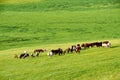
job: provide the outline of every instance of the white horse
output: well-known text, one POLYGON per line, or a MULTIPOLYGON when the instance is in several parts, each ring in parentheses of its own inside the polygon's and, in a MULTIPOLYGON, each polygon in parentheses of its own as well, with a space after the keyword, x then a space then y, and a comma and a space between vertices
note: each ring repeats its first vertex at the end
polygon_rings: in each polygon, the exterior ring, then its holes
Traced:
POLYGON ((102 47, 110 48, 111 47, 111 43, 109 42, 107 43, 102 43, 102 47))
POLYGON ((49 56, 49 57, 53 55, 54 54, 50 51, 50 53, 49 51, 47 55, 49 56))

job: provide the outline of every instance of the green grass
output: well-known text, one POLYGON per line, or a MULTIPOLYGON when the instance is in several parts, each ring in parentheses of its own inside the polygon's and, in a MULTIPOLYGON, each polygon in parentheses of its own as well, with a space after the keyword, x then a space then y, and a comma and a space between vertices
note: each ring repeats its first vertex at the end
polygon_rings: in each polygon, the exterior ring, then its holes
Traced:
MULTIPOLYGON (((96 9, 94 10, 103 9, 107 9, 116 8, 120 8, 120 1, 118 0, 74 0, 76 1, 70 0, 42 0, 42 1, 40 0, 39 2, 35 2, 30 4, 31 3, 21 4, 4 4, 1 2, 0 8, 1 6, 0 10, 5 11, 9 11, 7 10, 14 11, 48 11, 63 10, 74 11, 78 10, 76 11, 83 10, 91 10, 96 9)), ((9 2, 13 2, 15 1, 11 1, 9 2)))
POLYGON ((15 4, 26 3, 37 2, 42 0, 1 0, 0 3, 5 4, 15 4))
MULTIPOLYGON (((39 58, 34 58, 18 59, 14 59, 13 56, 15 53, 19 54, 23 52, 23 50, 27 49, 29 53, 32 53, 33 51, 36 47, 26 47, 14 49, 0 51, 0 56, 2 56, 0 60, 0 65, 3 65, 1 66, 0 67, 0 79, 3 80, 44 80, 85 80, 119 80, 120 78, 120 61, 119 57, 120 53, 120 40, 112 40, 111 43, 112 43, 112 47, 110 48, 92 48, 84 50, 83 51, 82 49, 80 54, 72 53, 74 54, 68 54, 60 56, 57 55, 50 58, 47 56, 47 52, 46 52, 38 57, 39 58)), ((75 43, 67 44, 59 44, 53 45, 55 44, 50 45, 46 45, 40 46, 38 47, 42 47, 45 46, 46 48, 47 49, 61 47, 64 49, 68 47, 68 45, 75 44, 75 43)))
POLYGON ((119 9, 105 9, 103 10, 84 11, 73 11, 75 12, 67 11, 61 11, 43 12, 9 12, 11 11, 1 13, 0 16, 1 16, 0 21, 0 42, 1 44, 0 49, 19 47, 26 46, 34 46, 43 44, 63 43, 77 42, 81 41, 98 40, 105 39, 103 40, 115 39, 119 39, 120 37, 120 32, 119 34, 120 26, 119 28, 120 22, 119 9))
MULTIPOLYGON (((35 2, 29 3, 23 3, 25 2, 18 4, 9 4, 4 2, 6 1, 0 2, 1 3, 0 6, 1 7, 0 10, 5 11, 48 11, 63 10, 74 11, 78 10, 76 11, 83 10, 91 10, 96 9, 94 10, 103 9, 107 9, 116 8, 120 8, 120 1, 118 0, 75 0, 77 1, 69 0, 41 0, 43 1, 39 0, 37 3, 36 0, 33 1, 35 2)), ((16 2, 13 0, 14 1, 7 0, 12 3, 12 2, 16 2)), ((30 0, 32 1, 34 0, 30 0)))
POLYGON ((20 0, 20 2, 17 0, 1 0, 0 3, 0 80, 120 80, 120 56, 119 58, 120 52, 120 23, 120 0, 63 0, 30 0, 30 4, 27 0, 20 0), (50 58, 46 55, 49 50, 54 49, 60 48, 65 49, 70 46, 78 43, 82 44, 84 42, 105 41, 103 40, 107 40, 111 42, 112 46, 111 48, 96 48, 96 47, 84 50, 81 50, 81 54, 72 53, 74 54, 68 54, 60 56, 54 56, 50 58), (14 54, 19 54, 26 50, 30 53, 33 53, 34 49, 38 49, 39 48, 46 48, 48 51, 42 54, 38 58, 16 59, 12 58, 14 54))
MULTIPOLYGON (((119 39, 120 37, 120 32, 119 34, 120 26, 120 19, 119 12, 120 14, 119 4, 119 0, 92 0, 75 0, 77 1, 69 0, 51 0, 43 0, 39 2, 38 2, 18 4, 12 4, 6 3, 6 4, 1 2, 0 7, 1 12, 0 13, 0 50, 14 48, 26 46, 35 46, 43 44, 66 43, 84 41, 96 40, 100 40, 119 39), (68 6, 69 7, 64 7, 64 6, 68 6)), ((10 1, 13 2, 15 1, 10 1)))

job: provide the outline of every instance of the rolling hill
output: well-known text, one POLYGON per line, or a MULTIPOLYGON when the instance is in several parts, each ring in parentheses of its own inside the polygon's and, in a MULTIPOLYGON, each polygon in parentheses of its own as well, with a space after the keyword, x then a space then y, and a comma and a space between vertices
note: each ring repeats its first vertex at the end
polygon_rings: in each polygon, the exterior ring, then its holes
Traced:
POLYGON ((95 10, 113 8, 113 9, 116 8, 120 8, 120 1, 118 0, 74 0, 76 1, 70 0, 33 0, 35 1, 31 0, 3 0, 4 2, 1 1, 0 4, 1 2, 0 7, 1 7, 0 10, 5 11, 48 11, 63 10, 74 11, 78 10, 76 11, 81 10, 92 10, 96 9, 95 10), (15 4, 10 4, 10 3, 14 2, 13 3, 15 4), (15 2, 17 2, 17 4, 14 3, 15 2), (23 3, 26 2, 27 2, 27 3, 23 3), (33 2, 31 3, 28 2, 33 2))
POLYGON ((120 52, 120 15, 120 0, 1 0, 0 3, 0 66, 0 80, 120 80, 120 62, 119 58, 120 52), (67 54, 59 56, 58 55, 50 57, 47 56, 47 54, 51 49, 55 49, 59 48, 65 49, 75 44, 79 43, 81 44, 85 42, 103 41, 106 40, 110 41, 112 45, 111 48, 95 48, 97 47, 86 49, 82 49, 80 54, 76 54, 75 52, 71 54, 67 54), (24 50, 28 50, 29 54, 33 53, 34 49, 38 49, 39 48, 44 48, 48 51, 44 53, 38 57, 32 58, 31 57, 24 59, 13 59, 14 54, 20 55, 24 50))

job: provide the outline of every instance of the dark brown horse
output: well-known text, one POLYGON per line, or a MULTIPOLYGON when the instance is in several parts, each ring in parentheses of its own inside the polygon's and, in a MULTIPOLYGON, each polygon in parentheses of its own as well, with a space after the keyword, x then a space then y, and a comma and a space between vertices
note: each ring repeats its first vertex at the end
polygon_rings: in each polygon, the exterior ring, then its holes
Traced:
POLYGON ((84 43, 80 46, 83 47, 85 49, 90 47, 90 43, 84 43))
POLYGON ((35 52, 33 53, 40 53, 46 51, 42 49, 37 49, 33 51, 35 52))
POLYGON ((76 47, 76 51, 74 52, 79 53, 80 53, 81 47, 76 47))
POLYGON ((39 54, 45 52, 46 50, 41 49, 38 49, 34 50, 34 53, 36 53, 36 56, 39 56, 39 54))
POLYGON ((96 47, 102 47, 102 42, 97 42, 95 43, 96 47))
POLYGON ((70 53, 72 51, 71 48, 68 48, 64 50, 64 53, 70 53))
POLYGON ((53 48, 51 51, 53 54, 54 55, 58 55, 56 54, 61 55, 63 54, 63 50, 60 48, 54 50, 53 48))
POLYGON ((76 50, 75 51, 76 53, 80 53, 81 48, 80 45, 81 44, 77 44, 76 50))

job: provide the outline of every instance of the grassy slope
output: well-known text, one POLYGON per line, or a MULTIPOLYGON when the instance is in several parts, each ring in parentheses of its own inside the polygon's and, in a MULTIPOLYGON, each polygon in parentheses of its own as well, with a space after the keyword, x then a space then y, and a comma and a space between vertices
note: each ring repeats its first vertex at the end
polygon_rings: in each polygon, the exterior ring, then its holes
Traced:
MULTIPOLYGON (((81 50, 81 54, 77 54, 73 53, 74 54, 68 54, 61 56, 54 56, 50 58, 46 55, 47 52, 41 55, 37 58, 18 59, 14 59, 13 56, 14 53, 19 53, 23 52, 24 49, 26 49, 31 53, 36 47, 27 47, 15 49, 0 51, 0 56, 2 56, 0 60, 0 65, 3 65, 1 66, 0 67, 0 80, 34 80, 32 79, 37 80, 73 80, 119 80, 120 78, 120 56, 117 55, 120 55, 120 40, 112 40, 112 48, 93 48, 85 50, 81 50), (7 54, 4 54, 5 53, 7 54)), ((74 44, 76 43, 73 43, 69 44, 65 44, 47 45, 39 46, 37 47, 42 47, 44 46, 48 49, 58 47, 67 48, 68 46, 69 45, 74 44)))
POLYGON ((42 0, 1 0, 0 3, 5 4, 15 4, 18 3, 16 4, 24 3, 28 3, 34 2, 38 1, 37 2, 42 0))
POLYGON ((4 12, 0 14, 1 18, 0 19, 0 42, 1 44, 0 49, 2 49, 16 47, 28 46, 45 44, 54 43, 66 43, 90 40, 112 39, 119 39, 120 37, 120 32, 119 34, 120 26, 119 28, 120 22, 119 9, 104 9, 104 10, 76 11, 73 12, 69 11, 61 11, 43 12, 4 12))
POLYGON ((0 80, 120 80, 120 62, 119 57, 120 53, 120 35, 119 31, 120 29, 119 25, 120 20, 119 11, 120 13, 119 4, 119 0, 75 0, 77 1, 69 0, 44 0, 39 3, 14 4, 0 4, 0 47, 0 80), (67 54, 63 56, 53 56, 52 58, 48 58, 45 53, 41 55, 37 58, 30 58, 22 60, 13 58, 13 54, 19 54, 26 50, 31 53, 32 53, 34 49, 38 48, 42 48, 53 49, 60 47, 64 49, 73 44, 81 43, 85 41, 88 42, 99 41, 103 40, 109 40, 112 44, 112 48, 108 49, 104 48, 93 48, 81 51, 81 54, 67 54))
POLYGON ((1 1, 0 8, 1 6, 0 10, 6 11, 10 10, 11 11, 47 11, 62 10, 67 10, 72 11, 81 10, 96 9, 112 8, 119 8, 120 6, 119 7, 120 1, 118 0, 74 0, 76 1, 70 0, 42 0, 41 2, 41 0, 38 2, 31 3, 21 4, 5 4, 4 2, 4 5, 1 1))
POLYGON ((43 0, 40 2, 29 3, 23 4, 0 4, 0 10, 2 10, 0 14, 0 49, 6 49, 18 47, 27 46, 34 46, 43 44, 64 43, 83 41, 90 40, 113 39, 119 39, 120 37, 120 32, 119 34, 120 26, 119 28, 120 22, 119 24, 120 20, 119 11, 120 13, 119 6, 119 0, 92 0, 75 0, 77 1, 69 0, 43 0))

